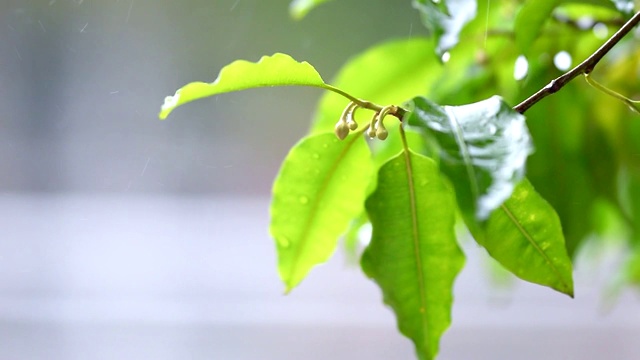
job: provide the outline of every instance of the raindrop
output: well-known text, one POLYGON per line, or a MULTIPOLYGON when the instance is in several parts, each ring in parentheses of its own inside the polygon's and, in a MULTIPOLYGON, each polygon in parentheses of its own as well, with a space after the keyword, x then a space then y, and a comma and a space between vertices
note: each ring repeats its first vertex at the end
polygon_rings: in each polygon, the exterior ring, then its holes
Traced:
POLYGON ((313 153, 312 156, 312 158, 317 160, 320 159, 320 155, 317 153, 313 153))
POLYGON ((279 237, 277 240, 278 243, 281 247, 286 248, 290 247, 291 243, 286 237, 279 237))
POLYGON ((526 58, 522 55, 518 56, 518 57, 515 62, 514 71, 514 75, 513 75, 515 80, 520 80, 524 79, 528 72, 528 62, 526 58))
POLYGON ((583 30, 587 30, 593 27, 594 25, 594 20, 590 17, 588 16, 584 16, 579 18, 575 21, 579 29, 583 30))
POLYGON ((606 25, 602 23, 598 23, 594 25, 592 30, 595 36, 600 39, 604 39, 608 37, 608 33, 609 33, 608 29, 606 25))
POLYGON ((451 56, 449 52, 444 52, 441 57, 441 59, 443 63, 447 63, 450 59, 451 56))
POLYGON ((299 202, 304 205, 308 204, 309 200, 310 199, 306 196, 300 196, 299 198, 299 202))
POLYGON ((554 57, 553 62, 557 69, 564 71, 568 70, 571 66, 572 59, 570 54, 568 52, 564 51, 559 51, 554 57))

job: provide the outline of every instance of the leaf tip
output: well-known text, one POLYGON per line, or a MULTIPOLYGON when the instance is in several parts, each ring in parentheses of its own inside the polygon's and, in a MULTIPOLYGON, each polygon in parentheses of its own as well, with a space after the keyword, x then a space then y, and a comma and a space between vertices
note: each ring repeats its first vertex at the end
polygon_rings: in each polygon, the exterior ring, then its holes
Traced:
POLYGON ((180 96, 179 89, 174 95, 165 97, 163 105, 161 106, 161 110, 158 116, 160 120, 165 120, 172 111, 179 105, 180 96))

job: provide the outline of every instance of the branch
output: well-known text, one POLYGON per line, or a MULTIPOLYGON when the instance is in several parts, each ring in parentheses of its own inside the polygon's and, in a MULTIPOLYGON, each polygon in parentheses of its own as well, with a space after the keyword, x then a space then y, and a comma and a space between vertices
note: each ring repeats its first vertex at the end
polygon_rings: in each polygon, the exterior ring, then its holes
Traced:
POLYGON ((553 80, 543 88, 513 108, 516 112, 523 113, 535 104, 547 96, 555 93, 580 74, 589 74, 603 57, 626 35, 640 22, 640 11, 629 20, 598 49, 589 57, 581 63, 566 73, 553 80))

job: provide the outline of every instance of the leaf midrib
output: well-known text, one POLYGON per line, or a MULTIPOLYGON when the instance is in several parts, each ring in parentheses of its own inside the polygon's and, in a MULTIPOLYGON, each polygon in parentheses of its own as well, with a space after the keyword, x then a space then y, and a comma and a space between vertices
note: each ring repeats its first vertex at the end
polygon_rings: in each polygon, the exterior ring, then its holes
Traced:
POLYGON ((320 203, 327 189, 328 185, 331 181, 336 170, 357 139, 360 139, 361 132, 359 131, 351 136, 351 140, 347 143, 330 169, 327 173, 327 175, 324 179, 317 193, 316 201, 312 202, 309 216, 306 220, 301 238, 301 243, 296 249, 294 258, 289 272, 288 281, 288 286, 292 286, 290 283, 294 273, 296 272, 298 265, 298 261, 303 248, 305 248, 307 243, 309 234, 316 219, 316 215, 320 203))
POLYGON ((410 153, 406 148, 404 153, 407 176, 407 181, 409 190, 411 214, 412 226, 412 236, 416 265, 416 269, 418 280, 418 285, 420 296, 420 307, 418 310, 420 314, 423 331, 424 341, 426 347, 429 343, 427 334, 426 303, 426 291, 424 285, 424 278, 419 237, 419 233, 417 217, 417 206, 415 196, 415 185, 413 179, 413 171, 410 153))
POLYGON ((543 258, 548 264, 559 280, 567 291, 571 290, 567 282, 566 283, 559 270, 544 251, 535 241, 532 237, 511 211, 506 204, 502 204, 501 208, 514 224, 522 235, 529 241, 534 248, 543 258))

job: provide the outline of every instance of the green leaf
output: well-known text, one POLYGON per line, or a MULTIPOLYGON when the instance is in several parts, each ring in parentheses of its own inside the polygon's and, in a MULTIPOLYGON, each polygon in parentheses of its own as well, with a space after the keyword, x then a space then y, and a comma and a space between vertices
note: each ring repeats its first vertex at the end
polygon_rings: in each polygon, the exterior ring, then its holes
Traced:
POLYGON ((625 166, 620 169, 617 187, 619 192, 619 202, 630 229, 630 242, 638 247, 638 252, 640 255, 640 173, 639 169, 635 169, 625 166))
POLYGON ((521 279, 549 287, 573 297, 572 265, 566 249, 559 218, 553 209, 534 189, 525 178, 515 189, 511 197, 495 211, 491 215, 482 229, 471 227, 472 235, 487 250, 489 254, 506 268, 521 279))
POLYGON ((476 0, 444 0, 440 1, 426 0, 413 0, 413 6, 420 12, 424 26, 426 27, 429 33, 436 37, 437 45, 436 51, 439 56, 457 44, 459 40, 459 35, 465 25, 476 17, 477 5, 476 0))
POLYGON ((617 6, 621 5, 623 7, 627 6, 623 4, 631 3, 631 9, 633 9, 633 0, 560 0, 558 5, 571 5, 578 9, 573 9, 573 11, 580 11, 596 18, 598 17, 599 9, 594 11, 593 6, 599 7, 612 10, 618 10, 619 13, 623 11, 617 6), (579 6, 580 5, 587 5, 591 7, 586 9, 579 6), (577 7, 575 4, 580 4, 577 7))
POLYGON ((561 0, 527 0, 522 7, 516 16, 514 27, 515 37, 516 43, 521 52, 528 53, 531 45, 537 37, 546 20, 550 18, 552 13, 556 6, 558 6, 561 0))
MULTIPOLYGON (((348 62, 341 70, 332 84, 363 99, 379 104, 400 104, 406 100, 418 94, 425 93, 434 82, 441 67, 433 55, 429 40, 422 38, 414 38, 393 41, 376 46, 364 52, 348 62)), ((348 101, 338 94, 326 91, 319 104, 312 127, 312 133, 332 132, 335 125, 348 101)), ((358 116, 365 115, 365 110, 358 111, 358 116)))
POLYGON ((159 115, 160 119, 165 119, 176 107, 195 100, 219 94, 261 87, 280 86, 308 86, 324 88, 328 87, 313 66, 306 62, 298 62, 286 54, 277 53, 272 56, 264 56, 256 63, 243 60, 238 60, 224 67, 220 72, 216 80, 212 83, 196 82, 189 83, 176 91, 175 95, 166 97, 159 115))
POLYGON ((343 141, 339 141, 333 133, 319 134, 305 138, 292 149, 286 158, 273 186, 273 196, 270 210, 271 216, 270 232, 277 244, 279 272, 288 292, 300 282, 314 266, 327 260, 335 249, 339 236, 346 231, 351 221, 362 212, 368 184, 374 176, 370 150, 361 132, 349 136, 343 141))
POLYGON ((523 178, 525 163, 528 156, 532 151, 530 136, 523 116, 513 110, 498 95, 480 102, 459 106, 440 106, 422 97, 416 97, 410 102, 411 111, 408 116, 408 124, 419 127, 436 140, 441 147, 441 168, 453 182, 456 192, 458 202, 463 213, 482 221, 487 219, 492 211, 500 206, 511 194, 515 185, 523 178))
POLYGON ((299 20, 306 16, 309 11, 321 4, 331 0, 294 0, 290 3, 289 10, 290 14, 293 19, 299 20))
POLYGON ((361 263, 365 273, 376 281, 382 290, 385 303, 392 307, 396 315, 400 332, 413 340, 420 359, 433 359, 438 351, 440 338, 451 322, 452 291, 454 280, 464 264, 464 257, 456 242, 454 229, 455 221, 455 199, 451 189, 442 178, 434 161, 412 152, 403 152, 386 163, 379 171, 377 190, 367 199, 366 206, 373 228, 372 241, 363 254, 361 263))

